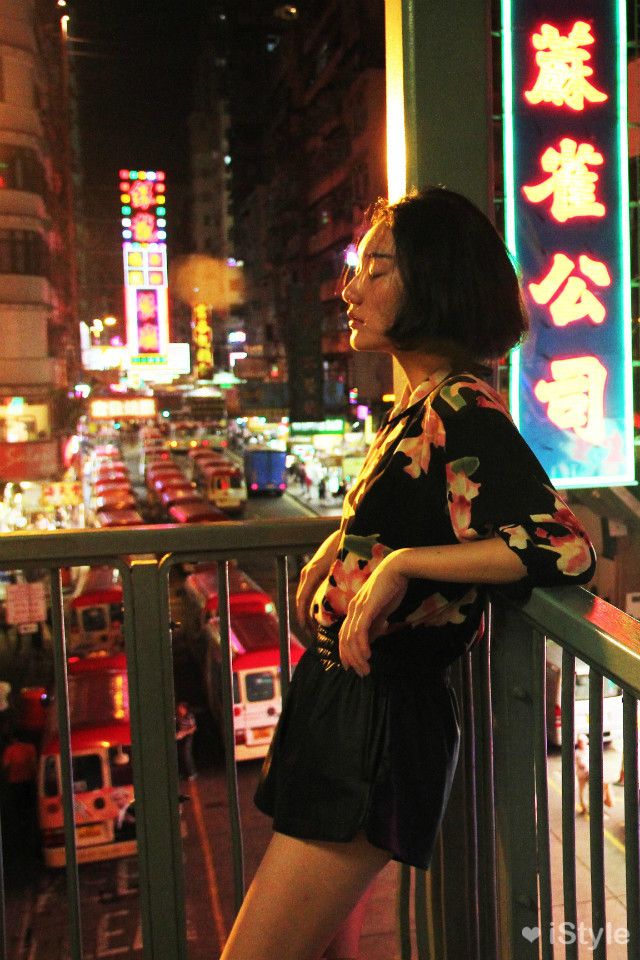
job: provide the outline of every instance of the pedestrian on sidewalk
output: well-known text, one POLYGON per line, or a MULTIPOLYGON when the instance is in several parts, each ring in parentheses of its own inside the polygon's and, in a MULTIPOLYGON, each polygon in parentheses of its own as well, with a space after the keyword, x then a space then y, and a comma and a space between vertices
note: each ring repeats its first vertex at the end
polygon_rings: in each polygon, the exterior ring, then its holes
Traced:
POLYGON ((464 197, 443 188, 431 188, 390 205, 381 203, 359 247, 356 271, 343 290, 353 350, 389 354, 397 359, 409 384, 380 427, 357 480, 345 498, 340 529, 327 538, 302 570, 296 600, 297 620, 308 626, 311 641, 294 674, 256 793, 257 807, 273 818, 274 834, 221 955, 221 960, 316 960, 320 955, 355 959, 362 915, 361 899, 389 859, 428 869, 455 773, 460 737, 459 711, 450 679, 450 665, 467 652, 479 635, 488 588, 497 584, 514 600, 525 600, 533 587, 591 582, 594 568, 593 550, 578 521, 552 487, 548 477, 516 429, 500 395, 483 379, 479 361, 500 357, 521 339, 527 325, 516 274, 504 244, 488 219, 464 197))
POLYGON ((183 701, 177 704, 176 711, 176 733, 179 773, 181 779, 195 780, 197 773, 193 757, 193 739, 197 726, 195 717, 188 704, 183 701))
POLYGON ((7 806, 7 821, 5 825, 7 835, 20 842, 28 842, 36 833, 36 790, 37 752, 34 744, 19 737, 16 733, 12 733, 3 751, 1 758, 4 790, 7 806))
MULTIPOLYGON (((589 764, 589 740, 585 734, 579 734, 576 739, 575 754, 575 765, 578 784, 578 813, 584 814, 589 812, 588 793, 588 789, 590 777, 589 764)), ((609 780, 603 780, 603 805, 610 808, 614 805, 609 780)))

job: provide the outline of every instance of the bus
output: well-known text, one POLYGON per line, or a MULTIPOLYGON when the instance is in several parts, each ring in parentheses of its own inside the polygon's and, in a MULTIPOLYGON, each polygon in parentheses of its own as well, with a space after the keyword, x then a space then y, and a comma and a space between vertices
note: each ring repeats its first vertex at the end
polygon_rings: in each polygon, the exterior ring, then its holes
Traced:
POLYGON ((69 652, 78 656, 86 656, 98 652, 105 654, 114 654, 124 650, 124 631, 123 592, 118 570, 107 565, 83 568, 69 603, 67 622, 67 640, 69 652))
POLYGON ((200 485, 207 499, 217 507, 232 515, 240 515, 244 510, 247 498, 247 488, 241 468, 232 463, 204 463, 200 469, 200 485))
POLYGON ((264 447, 248 447, 244 453, 244 470, 248 495, 252 496, 262 493, 271 493, 281 497, 286 489, 286 452, 264 447))
MULTIPOLYGON (((80 863, 133 855, 136 851, 134 801, 127 669, 124 653, 113 657, 80 659, 71 659, 68 666, 68 684, 77 857, 80 863)), ((44 861, 47 867, 64 867, 66 860, 64 843, 60 741, 55 707, 50 704, 41 746, 37 784, 39 821, 44 861)))
MULTIPOLYGON (((281 710, 279 626, 273 601, 260 587, 238 568, 229 565, 229 602, 231 618, 230 636, 233 680, 235 759, 241 761, 262 758, 267 753, 281 710)), ((221 637, 218 610, 217 570, 215 566, 202 565, 186 577, 185 589, 200 607, 207 637, 201 647, 202 665, 212 716, 221 718, 221 637)), ((296 667, 305 649, 294 635, 290 634, 290 656, 292 668, 296 667)))
POLYGON ((144 524, 144 519, 137 510, 128 507, 124 508, 108 506, 107 508, 100 507, 96 514, 95 522, 97 527, 102 528, 107 528, 135 526, 144 524))
MULTIPOLYGON (((562 722, 561 697, 562 679, 562 647, 550 640, 546 640, 546 718, 548 743, 560 747, 562 742, 561 728, 562 722)), ((602 729, 602 739, 605 744, 622 737, 623 713, 623 691, 613 680, 603 677, 602 729)), ((574 698, 574 735, 576 739, 581 734, 589 735, 589 665, 576 657, 575 663, 574 698)))

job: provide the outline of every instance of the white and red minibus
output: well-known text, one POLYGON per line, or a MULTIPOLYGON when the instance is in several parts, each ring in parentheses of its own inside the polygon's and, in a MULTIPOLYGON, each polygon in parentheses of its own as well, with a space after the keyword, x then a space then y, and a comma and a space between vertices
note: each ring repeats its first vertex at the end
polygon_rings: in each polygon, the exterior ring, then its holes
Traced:
MULTIPOLYGON (((134 801, 129 714, 128 682, 125 656, 121 654, 113 657, 69 660, 68 679, 74 805, 78 862, 87 862, 132 855, 136 852, 134 801)), ((38 777, 38 807, 44 862, 49 867, 63 867, 66 861, 64 842, 60 744, 55 706, 50 704, 41 746, 38 777)))

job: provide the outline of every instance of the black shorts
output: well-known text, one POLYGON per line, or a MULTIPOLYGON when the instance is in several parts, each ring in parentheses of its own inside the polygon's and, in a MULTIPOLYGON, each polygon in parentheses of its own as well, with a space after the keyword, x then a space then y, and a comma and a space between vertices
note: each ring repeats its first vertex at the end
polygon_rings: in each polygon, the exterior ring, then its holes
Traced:
POLYGON ((433 671, 419 641, 400 636, 374 644, 369 676, 362 678, 340 665, 336 630, 319 629, 316 642, 303 656, 296 669, 276 732, 265 762, 255 798, 258 808, 272 817, 275 831, 307 840, 349 841, 362 831, 373 845, 388 851, 392 859, 427 869, 448 798, 457 761, 460 735, 458 709, 447 671, 433 671))

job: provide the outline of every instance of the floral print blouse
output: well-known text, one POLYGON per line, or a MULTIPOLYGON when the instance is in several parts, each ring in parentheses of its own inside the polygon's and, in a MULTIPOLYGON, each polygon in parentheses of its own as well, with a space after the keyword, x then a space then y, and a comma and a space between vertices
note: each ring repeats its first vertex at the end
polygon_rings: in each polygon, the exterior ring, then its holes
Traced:
MULTIPOLYGON (((377 432, 358 479, 344 500, 340 546, 336 559, 313 601, 313 617, 326 628, 342 621, 351 599, 388 552, 398 548, 450 544, 498 535, 518 555, 528 571, 523 580, 499 588, 523 600, 534 586, 577 585, 591 580, 595 564, 594 550, 577 519, 552 486, 544 470, 516 428, 498 392, 473 374, 437 371, 411 393, 408 389, 377 432)), ((444 667, 468 647, 480 625, 486 586, 416 579, 410 581, 404 600, 390 618, 387 633, 426 642, 436 660, 444 667)))

